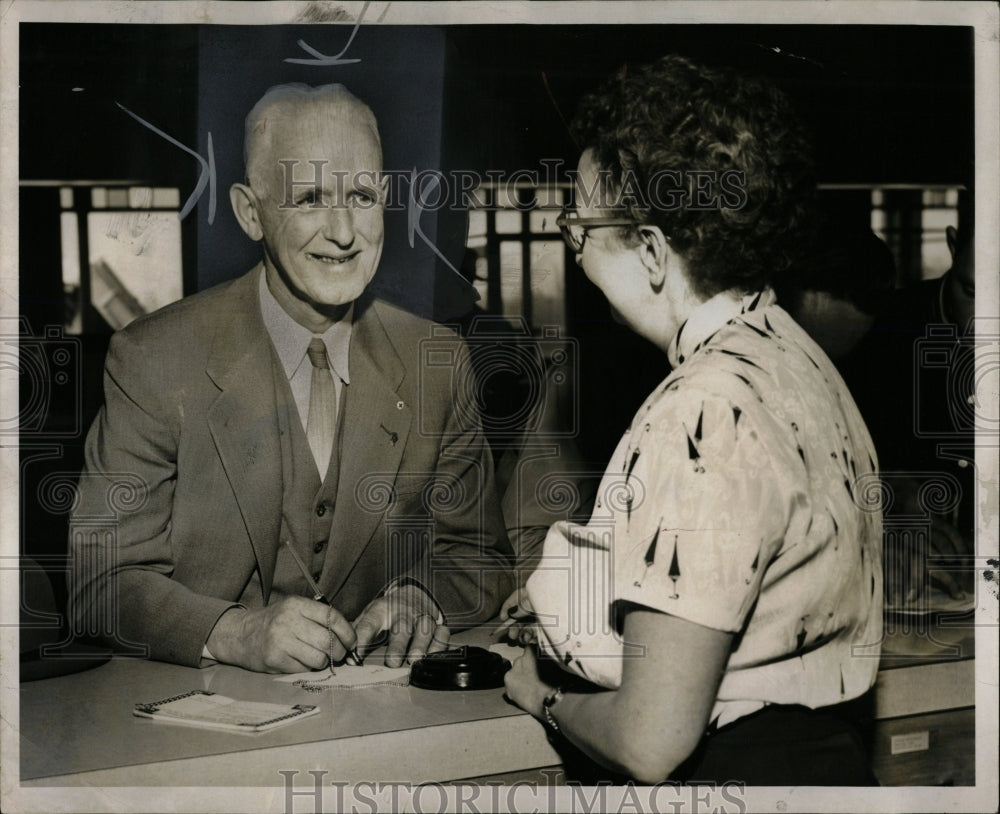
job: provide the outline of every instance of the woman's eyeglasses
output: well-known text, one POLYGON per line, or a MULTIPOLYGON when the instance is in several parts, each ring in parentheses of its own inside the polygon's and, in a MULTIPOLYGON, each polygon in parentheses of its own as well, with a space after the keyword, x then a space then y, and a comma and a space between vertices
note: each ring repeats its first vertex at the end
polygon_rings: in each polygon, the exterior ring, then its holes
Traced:
POLYGON ((581 253, 589 229, 605 227, 634 225, 637 221, 627 217, 581 218, 573 210, 565 210, 555 221, 567 246, 576 254, 581 253))

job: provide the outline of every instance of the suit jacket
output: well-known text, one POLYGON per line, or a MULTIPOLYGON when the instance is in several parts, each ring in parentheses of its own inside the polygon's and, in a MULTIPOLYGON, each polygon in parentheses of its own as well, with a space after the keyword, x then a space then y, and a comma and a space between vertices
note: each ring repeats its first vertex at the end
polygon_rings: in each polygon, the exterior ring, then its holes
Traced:
MULTIPOLYGON (((270 339, 259 310, 257 268, 247 275, 178 302, 130 324, 112 338, 105 366, 105 402, 87 437, 84 468, 71 521, 70 615, 77 632, 148 645, 151 657, 195 666, 217 618, 234 603, 257 570, 265 604, 270 594, 281 523, 282 467, 270 339)), ((467 365, 467 351, 459 339, 428 322, 366 295, 356 302, 349 361, 351 380, 344 398, 339 482, 329 547, 320 585, 335 607, 351 619, 393 578, 411 576, 430 588, 452 626, 472 625, 490 619, 511 588, 510 551, 494 489, 490 453, 467 391, 458 380, 467 365), (438 363, 424 363, 428 351, 438 363)))

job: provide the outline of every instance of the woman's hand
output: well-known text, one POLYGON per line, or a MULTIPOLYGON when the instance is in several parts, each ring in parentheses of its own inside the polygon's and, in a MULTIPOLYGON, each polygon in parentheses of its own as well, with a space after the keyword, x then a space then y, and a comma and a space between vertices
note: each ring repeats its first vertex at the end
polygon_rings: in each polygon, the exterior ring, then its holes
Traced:
POLYGON ((514 661, 511 669, 506 673, 505 680, 506 697, 514 703, 537 718, 543 718, 543 702, 546 696, 555 688, 542 681, 539 675, 537 658, 534 647, 525 647, 524 655, 514 661))
POLYGON ((525 588, 517 588, 502 604, 500 614, 502 621, 492 634, 501 641, 506 638, 511 644, 527 645, 536 641, 537 637, 534 625, 537 619, 525 588))

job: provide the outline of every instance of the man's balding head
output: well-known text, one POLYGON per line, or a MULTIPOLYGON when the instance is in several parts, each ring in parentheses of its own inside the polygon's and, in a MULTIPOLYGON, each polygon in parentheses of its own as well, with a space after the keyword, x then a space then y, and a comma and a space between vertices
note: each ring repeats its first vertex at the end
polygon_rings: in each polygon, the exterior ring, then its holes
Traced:
POLYGON ((322 129, 338 121, 368 130, 380 151, 381 145, 376 118, 368 106, 339 83, 313 87, 299 82, 270 87, 248 114, 245 122, 244 155, 247 184, 260 190, 277 157, 273 145, 282 143, 283 135, 289 127, 299 129, 312 127, 322 129))
POLYGON ((380 259, 384 237, 383 218, 386 185, 382 172, 381 146, 376 121, 370 109, 342 86, 283 85, 270 89, 252 109, 246 120, 245 149, 247 183, 233 184, 229 194, 234 213, 247 236, 262 243, 267 286, 288 315, 315 333, 321 333, 343 314, 344 308, 360 296, 374 275, 380 259))

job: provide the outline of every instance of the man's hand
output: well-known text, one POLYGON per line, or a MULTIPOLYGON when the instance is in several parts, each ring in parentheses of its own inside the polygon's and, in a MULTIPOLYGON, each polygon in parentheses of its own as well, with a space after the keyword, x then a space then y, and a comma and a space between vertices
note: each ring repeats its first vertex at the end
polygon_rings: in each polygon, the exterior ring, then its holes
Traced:
POLYGON ((354 623, 358 650, 363 651, 382 630, 389 630, 389 636, 385 659, 386 667, 400 667, 405 659, 409 665, 426 654, 445 650, 450 637, 448 626, 436 624, 439 611, 431 597, 416 585, 409 584, 390 591, 370 603, 354 623))
POLYGON ((355 629, 339 612, 322 603, 299 596, 286 596, 260 609, 231 608, 222 615, 210 634, 207 645, 215 659, 259 672, 291 673, 324 668, 332 658, 334 662, 341 661, 356 643, 355 629))

